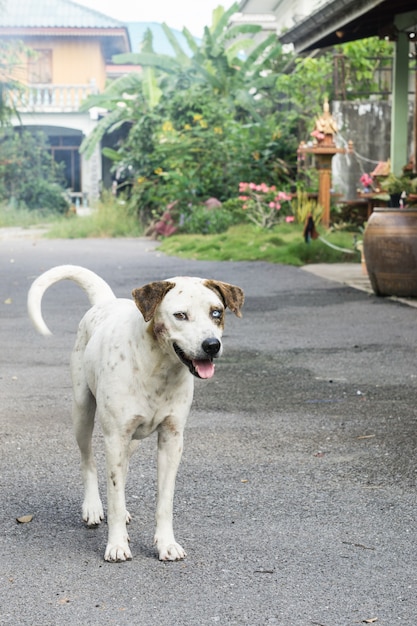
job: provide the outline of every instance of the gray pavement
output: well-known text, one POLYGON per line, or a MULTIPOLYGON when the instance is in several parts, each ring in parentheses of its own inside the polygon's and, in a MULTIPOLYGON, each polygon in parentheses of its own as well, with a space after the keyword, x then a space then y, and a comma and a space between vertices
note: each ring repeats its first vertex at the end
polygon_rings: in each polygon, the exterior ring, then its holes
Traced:
MULTIPOLYGON (((323 278, 343 284, 366 292, 372 294, 373 290, 368 276, 365 263, 344 263, 326 264, 315 264, 304 266, 303 269, 323 278)), ((417 308, 417 298, 408 298, 392 296, 388 299, 395 301, 417 308)))
MULTIPOLYGON (((367 288, 360 266, 294 268, 263 263, 203 262, 165 257, 155 243, 143 239, 51 241, 32 236, 2 238, 0 232, 0 396, 0 625, 78 625, 208 626, 212 625, 347 626, 364 623, 413 626, 417 623, 416 432, 417 350, 416 311, 410 304, 376 297, 367 288), (25 300, 31 280, 45 269, 60 263, 79 263, 101 274, 119 295, 128 297, 132 288, 158 278, 188 273, 222 279, 242 286, 247 294, 242 321, 229 314, 224 338, 225 352, 211 381, 197 381, 195 399, 186 433, 185 450, 178 478, 175 505, 175 533, 189 554, 183 563, 159 563, 152 542, 155 495, 155 437, 143 442, 131 465, 127 489, 128 506, 134 517, 130 530, 133 561, 121 565, 103 562, 106 528, 86 529, 79 516, 82 495, 78 453, 71 429, 68 360, 78 322, 87 307, 85 295, 71 282, 54 286, 45 296, 44 315, 55 335, 48 338, 37 336, 27 318, 25 300), (15 519, 26 514, 34 517, 21 525, 15 519)), ((103 452, 99 428, 94 438, 102 486, 104 492, 103 452)))

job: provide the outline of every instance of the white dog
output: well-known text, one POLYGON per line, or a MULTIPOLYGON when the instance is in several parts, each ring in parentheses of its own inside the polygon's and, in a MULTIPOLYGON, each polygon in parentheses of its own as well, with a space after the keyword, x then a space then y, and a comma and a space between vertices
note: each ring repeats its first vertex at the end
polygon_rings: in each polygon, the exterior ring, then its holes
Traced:
POLYGON ((72 280, 85 290, 92 305, 81 321, 71 359, 71 371, 73 387, 73 419, 76 437, 81 453, 81 465, 85 493, 82 511, 84 521, 90 526, 99 525, 104 515, 98 487, 96 466, 91 444, 95 413, 101 422, 106 452, 108 507, 108 541, 104 557, 108 561, 123 561, 132 558, 126 526, 130 519, 125 503, 125 484, 129 458, 140 440, 158 431, 158 484, 155 541, 161 561, 183 559, 186 551, 175 541, 172 522, 175 480, 182 453, 184 428, 192 401, 194 377, 208 379, 214 374, 213 358, 220 356, 222 349, 221 338, 227 306, 239 317, 244 298, 243 291, 238 287, 214 280, 186 277, 176 277, 166 281, 154 282, 132 291, 133 300, 116 298, 108 284, 93 272, 80 266, 62 265, 49 270, 35 280, 28 293, 28 311, 34 325, 41 334, 51 334, 42 317, 41 306, 42 296, 48 287, 64 279, 72 280))

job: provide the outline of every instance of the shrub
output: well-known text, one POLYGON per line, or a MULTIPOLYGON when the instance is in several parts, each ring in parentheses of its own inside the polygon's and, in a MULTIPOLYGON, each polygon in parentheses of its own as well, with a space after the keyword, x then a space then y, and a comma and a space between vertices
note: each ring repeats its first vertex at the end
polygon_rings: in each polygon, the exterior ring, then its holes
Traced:
POLYGON ((187 233, 214 234, 224 232, 235 222, 235 217, 233 213, 222 207, 209 209, 201 204, 192 209, 188 216, 185 217, 181 227, 181 232, 187 233))
POLYGON ((239 182, 239 189, 240 194, 239 198, 242 202, 242 208, 245 212, 248 220, 263 229, 269 229, 279 222, 283 216, 289 216, 291 208, 289 204, 291 196, 285 192, 276 190, 275 185, 269 186, 264 183, 258 184, 251 182, 239 182))
POLYGON ((313 199, 309 199, 307 192, 298 188, 296 198, 292 202, 292 208, 296 223, 303 224, 306 222, 308 215, 312 215, 314 221, 316 225, 321 221, 323 210, 321 206, 313 199))
POLYGON ((59 212, 67 211, 69 205, 64 195, 62 166, 58 165, 53 159, 47 148, 45 135, 40 133, 33 134, 23 129, 15 130, 8 128, 0 134, 0 199, 19 207, 31 209, 44 209, 59 212))

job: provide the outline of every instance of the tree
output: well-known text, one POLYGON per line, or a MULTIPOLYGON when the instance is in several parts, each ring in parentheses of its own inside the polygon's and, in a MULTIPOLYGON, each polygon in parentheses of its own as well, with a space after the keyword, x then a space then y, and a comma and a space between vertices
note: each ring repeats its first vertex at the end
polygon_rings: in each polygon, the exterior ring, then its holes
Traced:
POLYGON ((13 116, 19 118, 19 114, 15 104, 15 96, 23 88, 18 78, 23 58, 33 53, 21 41, 0 40, 0 201, 7 201, 17 206, 22 206, 32 209, 45 208, 64 212, 68 207, 68 203, 64 197, 63 178, 62 168, 55 163, 48 149, 45 136, 41 133, 34 135, 22 127, 12 128, 11 121, 13 116))
POLYGON ((374 79, 377 70, 391 63, 393 51, 392 43, 374 37, 367 39, 348 43, 337 46, 332 50, 308 56, 294 57, 284 73, 280 73, 276 79, 276 89, 282 96, 282 107, 287 109, 288 119, 297 125, 299 138, 304 137, 314 118, 322 111, 323 103, 326 96, 330 101, 340 96, 338 83, 343 82, 344 97, 348 99, 366 96, 379 90, 374 79), (343 67, 343 72, 336 73, 339 66, 343 67))
POLYGON ((13 115, 18 115, 13 99, 10 95, 14 92, 16 93, 22 88, 19 82, 16 78, 16 71, 19 67, 21 60, 21 56, 26 50, 22 43, 18 41, 11 42, 0 39, 0 126, 5 126, 9 124, 10 120, 13 115))
POLYGON ((289 125, 279 124, 274 96, 274 72, 286 63, 281 46, 273 35, 254 47, 253 38, 245 38, 261 30, 258 26, 246 25, 227 28, 230 15, 239 8, 237 3, 227 11, 220 7, 213 12, 213 26, 205 28, 202 41, 199 45, 185 28, 183 33, 192 52, 190 57, 183 51, 168 26, 162 25, 173 48, 174 56, 154 54, 150 32, 146 35, 140 53, 117 56, 115 62, 140 64, 143 73, 127 76, 110 85, 102 95, 91 98, 85 106, 100 106, 110 111, 99 124, 94 134, 83 143, 82 150, 89 154, 103 135, 126 123, 131 127, 128 137, 117 150, 104 152, 116 162, 131 167, 136 174, 134 196, 140 210, 149 214, 175 201, 182 211, 212 196, 224 199, 236 194, 240 180, 276 182, 275 176, 284 174, 283 160, 291 153, 295 159, 296 144, 289 125))
POLYGON ((54 161, 46 146, 46 136, 42 133, 33 134, 22 128, 15 130, 11 128, 7 128, 0 133, 0 200, 6 201, 18 207, 23 207, 31 209, 47 209, 62 212, 68 210, 68 203, 63 195, 63 176, 62 167, 54 161))

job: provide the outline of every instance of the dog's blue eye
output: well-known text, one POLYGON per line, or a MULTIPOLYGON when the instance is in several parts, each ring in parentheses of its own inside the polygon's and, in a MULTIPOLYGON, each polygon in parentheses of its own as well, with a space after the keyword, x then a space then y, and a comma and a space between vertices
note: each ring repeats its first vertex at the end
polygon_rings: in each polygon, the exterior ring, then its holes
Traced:
POLYGON ((181 320, 184 321, 188 320, 188 316, 187 313, 183 312, 178 312, 174 314, 174 316, 177 320, 181 320))
POLYGON ((222 311, 220 310, 213 310, 211 314, 214 319, 220 319, 222 316, 222 311))

